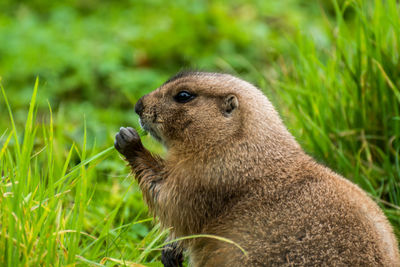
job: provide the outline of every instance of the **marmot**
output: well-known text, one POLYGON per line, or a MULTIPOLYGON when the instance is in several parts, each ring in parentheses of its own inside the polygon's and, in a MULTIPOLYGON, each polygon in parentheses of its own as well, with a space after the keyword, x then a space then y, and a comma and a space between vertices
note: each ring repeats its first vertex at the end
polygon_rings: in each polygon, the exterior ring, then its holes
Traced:
POLYGON ((185 72, 174 76, 154 91, 142 97, 135 106, 142 127, 167 148, 167 154, 165 160, 151 153, 144 148, 136 131, 131 128, 121 128, 116 137, 115 148, 126 157, 139 184, 149 208, 159 219, 162 226, 171 229, 171 239, 198 234, 209 234, 232 240, 246 250, 246 255, 236 246, 221 240, 205 237, 188 239, 173 245, 173 251, 163 253, 163 263, 169 266, 180 265, 182 260, 180 250, 187 250, 191 266, 400 266, 398 247, 392 228, 380 209, 360 188, 329 169, 319 164, 306 154, 285 127, 270 101, 255 86, 231 75, 201 72, 185 72))

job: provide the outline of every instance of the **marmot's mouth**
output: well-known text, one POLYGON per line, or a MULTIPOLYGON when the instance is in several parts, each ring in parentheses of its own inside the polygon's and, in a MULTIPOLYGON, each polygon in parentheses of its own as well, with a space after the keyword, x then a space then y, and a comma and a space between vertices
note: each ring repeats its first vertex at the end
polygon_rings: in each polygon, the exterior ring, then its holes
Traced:
POLYGON ((142 120, 142 118, 139 118, 139 123, 143 130, 144 130, 149 133, 150 133, 151 136, 158 141, 158 142, 163 143, 163 140, 161 138, 153 128, 147 123, 142 120))

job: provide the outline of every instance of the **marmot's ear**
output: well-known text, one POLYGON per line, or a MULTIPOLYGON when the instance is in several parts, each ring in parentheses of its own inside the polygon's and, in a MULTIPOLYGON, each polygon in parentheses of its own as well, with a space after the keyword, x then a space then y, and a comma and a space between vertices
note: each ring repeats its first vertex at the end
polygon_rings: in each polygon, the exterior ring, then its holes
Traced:
POLYGON ((231 94, 225 97, 224 98, 222 102, 222 110, 225 116, 230 115, 233 111, 239 107, 239 103, 237 98, 235 95, 231 94))

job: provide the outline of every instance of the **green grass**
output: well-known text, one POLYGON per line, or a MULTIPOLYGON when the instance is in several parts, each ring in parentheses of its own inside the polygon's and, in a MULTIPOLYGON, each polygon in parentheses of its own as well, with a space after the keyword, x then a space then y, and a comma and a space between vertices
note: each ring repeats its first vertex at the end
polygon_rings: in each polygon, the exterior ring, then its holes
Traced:
MULTIPOLYGON (((110 4, 94 1, 97 5, 73 4, 67 0, 51 4, 43 0, 33 0, 27 5, 5 0, 0 5, 6 12, 0 14, 0 34, 7 42, 0 42, 0 74, 3 84, 0 100, 0 266, 108 266, 141 264, 147 266, 161 266, 159 250, 167 233, 159 231, 156 220, 149 217, 139 189, 119 155, 112 147, 114 135, 121 125, 139 127, 132 108, 138 97, 152 90, 182 67, 192 67, 233 73, 260 86, 276 105, 290 130, 309 154, 359 185, 371 195, 383 209, 395 228, 396 234, 400 233, 400 10, 395 0, 379 1, 323 1, 302 5, 298 0, 272 1, 257 1, 235 0, 229 5, 223 1, 199 2, 182 5, 179 1, 166 4, 157 0, 149 4, 126 1, 110 4), (155 15, 153 10, 161 8, 165 11, 155 15), (37 75, 41 79, 32 86, 37 75)), ((145 146, 155 153, 164 153, 164 149, 147 135, 142 135, 145 146)))
POLYGON ((298 35, 293 45, 294 56, 277 68, 281 70, 280 77, 275 86, 277 93, 284 103, 286 116, 292 131, 308 151, 316 157, 358 184, 372 196, 384 209, 399 234, 400 222, 400 103, 400 15, 396 1, 376 1, 367 5, 360 1, 350 1, 351 4, 340 7, 335 3, 337 18, 335 23, 326 23, 326 28, 332 45, 329 50, 318 49, 315 39, 303 32, 298 35), (351 26, 343 20, 343 14, 347 9, 351 9, 355 16, 351 26))
MULTIPOLYGON (((140 219, 140 214, 120 214, 131 191, 138 191, 132 188, 134 179, 128 178, 126 188, 110 188, 111 192, 120 194, 120 198, 112 203, 113 208, 103 217, 96 212, 97 199, 98 189, 93 181, 97 165, 116 151, 111 147, 99 152, 97 148, 86 149, 87 132, 83 132, 83 144, 80 148, 73 143, 66 147, 67 143, 61 137, 62 125, 54 125, 51 107, 45 122, 36 123, 37 108, 35 104, 39 82, 36 80, 23 134, 15 126, 12 111, 3 88, 1 88, 11 123, 11 128, 5 131, 0 138, 3 144, 0 154, 1 185, 0 220, 2 227, 0 235, 0 258, 1 265, 16 266, 64 266, 82 263, 97 266, 113 266, 117 263, 124 264, 146 262, 151 263, 155 251, 158 251, 165 237, 166 232, 159 232, 156 226, 150 232, 144 231, 143 236, 129 235, 134 226, 150 222, 153 218, 147 218, 144 210, 145 219, 140 219), (74 157, 78 162, 72 163, 74 157)), ((159 266, 155 260, 153 266, 159 266)))

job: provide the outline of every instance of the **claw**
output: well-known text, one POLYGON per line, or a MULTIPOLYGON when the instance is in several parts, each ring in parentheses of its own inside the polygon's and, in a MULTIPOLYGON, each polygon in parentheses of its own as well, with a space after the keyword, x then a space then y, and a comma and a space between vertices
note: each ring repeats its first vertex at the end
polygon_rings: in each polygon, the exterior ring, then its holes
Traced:
POLYGON ((125 128, 128 130, 131 135, 132 133, 132 136, 137 137, 139 137, 136 131, 137 130, 132 129, 134 128, 129 127, 125 128))
POLYGON ((131 134, 127 128, 122 128, 120 131, 120 133, 122 137, 124 140, 129 142, 129 141, 133 139, 132 136, 133 138, 132 132, 131 134))
POLYGON ((118 144, 117 140, 115 140, 114 142, 114 146, 119 152, 120 148, 118 144))
POLYGON ((119 146, 123 148, 124 146, 125 148, 126 142, 123 137, 122 137, 120 133, 119 132, 116 136, 116 140, 117 140, 119 146))

